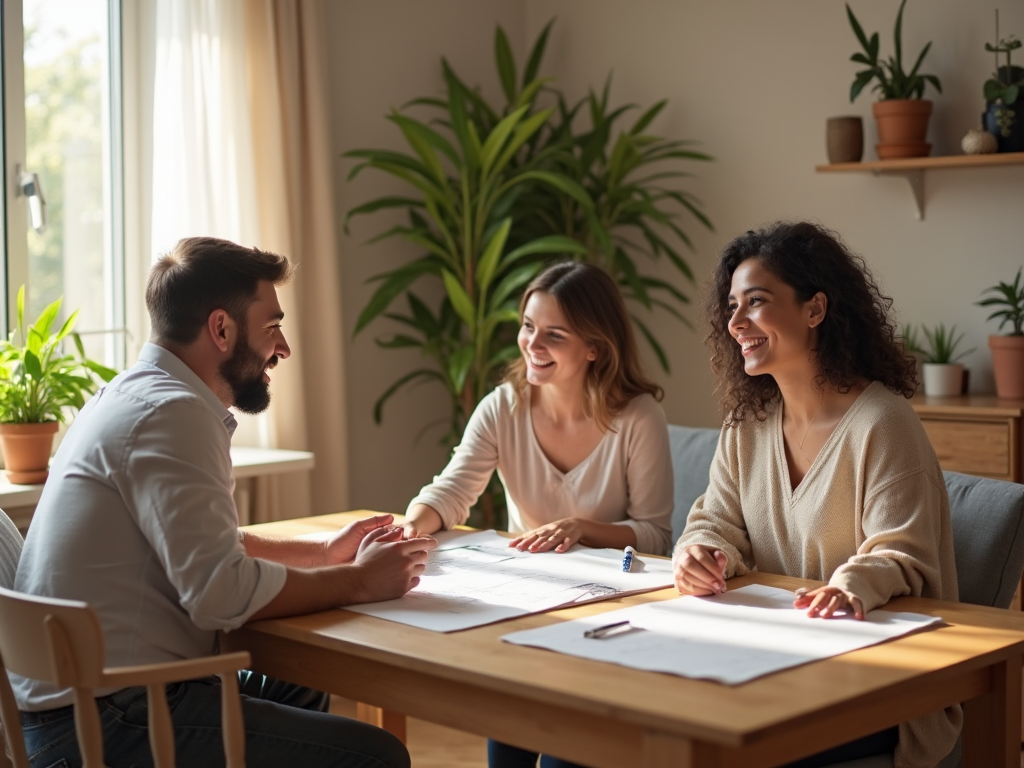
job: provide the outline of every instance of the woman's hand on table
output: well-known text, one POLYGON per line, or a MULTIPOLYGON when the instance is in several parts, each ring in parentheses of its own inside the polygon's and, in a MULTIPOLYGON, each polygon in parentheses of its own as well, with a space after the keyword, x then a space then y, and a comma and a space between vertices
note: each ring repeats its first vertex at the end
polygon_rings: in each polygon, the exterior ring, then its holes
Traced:
POLYGON ((558 553, 564 553, 575 544, 584 536, 586 531, 585 522, 578 518, 567 518, 547 524, 524 533, 511 540, 508 546, 517 548, 521 551, 536 552, 554 551, 558 553))
POLYGON ((392 514, 382 514, 352 522, 338 531, 327 540, 324 545, 325 565, 343 564, 352 562, 361 548, 368 535, 381 529, 398 529, 392 525, 394 518, 392 514))
POLYGON ((405 521, 401 527, 404 537, 408 539, 435 533, 443 528, 443 521, 439 513, 431 507, 423 503, 414 505, 407 513, 405 521))
POLYGON ((813 590, 797 589, 794 607, 798 609, 806 609, 809 617, 831 618, 838 612, 850 613, 851 609, 856 620, 864 620, 864 613, 862 601, 856 596, 833 586, 825 586, 813 590))
POLYGON ((726 576, 727 556, 721 550, 699 545, 692 545, 685 548, 682 554, 676 557, 673 566, 676 588, 681 594, 703 596, 726 592, 726 576))

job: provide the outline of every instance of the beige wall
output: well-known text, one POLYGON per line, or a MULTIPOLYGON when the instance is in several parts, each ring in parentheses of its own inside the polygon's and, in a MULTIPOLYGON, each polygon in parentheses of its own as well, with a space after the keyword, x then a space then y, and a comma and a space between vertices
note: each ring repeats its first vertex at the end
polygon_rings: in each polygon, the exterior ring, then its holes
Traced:
MULTIPOLYGON (((867 93, 851 106, 847 96, 856 66, 847 60, 857 47, 839 0, 726 0, 718 3, 671 0, 570 0, 383 2, 332 2, 328 33, 332 41, 334 139, 336 154, 353 147, 401 146, 396 133, 382 118, 388 108, 441 89, 437 62, 442 53, 466 76, 492 94, 496 88, 491 55, 494 23, 502 22, 520 56, 546 22, 557 16, 544 68, 569 96, 580 96, 614 70, 612 102, 648 105, 665 96, 671 103, 652 128, 664 136, 697 140, 717 161, 692 167, 696 177, 686 187, 702 199, 717 231, 709 233, 688 224, 697 248, 690 261, 701 280, 706 277, 720 247, 736 233, 779 218, 811 218, 837 230, 872 266, 905 322, 957 324, 976 351, 967 358, 974 391, 991 391, 991 365, 985 337, 996 329, 973 303, 983 288, 1013 275, 1024 259, 1020 222, 1024 215, 1024 166, 927 172, 925 221, 916 221, 909 187, 904 180, 860 174, 815 174, 813 165, 825 162, 824 124, 829 115, 852 114, 865 116, 867 159, 874 159, 875 132, 867 93)), ((380 324, 350 344, 348 377, 352 454, 352 504, 397 509, 445 461, 432 431, 413 446, 416 431, 446 403, 427 386, 392 402, 382 427, 372 425, 371 403, 387 384, 415 363, 415 356, 375 349, 370 338, 386 329, 380 324)), ((941 77, 945 93, 937 96, 930 137, 936 154, 958 154, 961 135, 980 121, 982 83, 993 67, 983 43, 992 39, 994 0, 909 0, 903 42, 911 60, 928 40, 934 41, 924 69, 941 77)), ((653 322, 661 338, 671 339, 672 377, 659 376, 668 393, 664 403, 670 422, 711 426, 718 420, 701 335, 662 315, 653 322)), ((368 293, 365 277, 402 261, 403 247, 359 245, 387 223, 384 215, 358 223, 342 244, 346 340, 368 293)), ((867 31, 881 31, 883 55, 891 53, 896 0, 857 0, 852 4, 867 31)), ((336 160, 340 211, 397 186, 372 175, 346 185, 348 162, 336 160)), ((1001 3, 1001 31, 1024 37, 1024 2, 1001 3)))

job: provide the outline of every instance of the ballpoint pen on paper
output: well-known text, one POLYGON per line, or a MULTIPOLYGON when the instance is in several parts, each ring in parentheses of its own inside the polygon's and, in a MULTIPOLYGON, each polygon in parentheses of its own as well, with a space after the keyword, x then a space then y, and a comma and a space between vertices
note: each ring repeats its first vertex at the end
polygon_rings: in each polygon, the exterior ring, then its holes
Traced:
POLYGON ((630 620, 624 620, 586 630, 583 634, 584 638, 601 639, 620 629, 624 630, 630 627, 630 620))
POLYGON ((636 551, 632 546, 626 546, 624 550, 624 556, 622 562, 622 572, 630 572, 634 565, 640 565, 641 562, 637 556, 636 551))

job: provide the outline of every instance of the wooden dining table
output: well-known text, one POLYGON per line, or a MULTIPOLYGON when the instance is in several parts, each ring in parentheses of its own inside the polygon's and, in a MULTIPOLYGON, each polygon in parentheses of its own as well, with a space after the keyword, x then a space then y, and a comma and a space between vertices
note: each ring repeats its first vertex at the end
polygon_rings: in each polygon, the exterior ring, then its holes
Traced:
MULTIPOLYGON (((769 768, 815 753, 957 703, 964 703, 963 765, 969 768, 1018 768, 1020 759, 1021 657, 1024 652, 1024 616, 1018 612, 914 597, 896 598, 886 607, 942 617, 935 628, 735 685, 647 672, 502 642, 502 635, 677 596, 672 588, 556 610, 453 633, 432 632, 341 609, 309 615, 254 622, 221 638, 224 650, 249 650, 256 671, 363 702, 363 714, 402 735, 407 715, 598 768, 645 766, 649 768, 769 768)), ((287 537, 333 529, 372 512, 361 511, 249 526, 261 535, 287 537)), ((817 583, 789 577, 755 573, 729 580, 730 589, 757 583, 792 590, 817 583)))

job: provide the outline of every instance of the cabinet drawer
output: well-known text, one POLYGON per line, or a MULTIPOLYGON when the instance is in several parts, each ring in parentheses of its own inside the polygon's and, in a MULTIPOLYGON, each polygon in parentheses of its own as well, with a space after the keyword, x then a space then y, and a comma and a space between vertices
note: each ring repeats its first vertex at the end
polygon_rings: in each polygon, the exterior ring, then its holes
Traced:
POLYGON ((940 420, 923 418, 922 423, 939 460, 942 469, 946 470, 1007 480, 1012 480, 1010 436, 1009 423, 964 422, 940 420))

